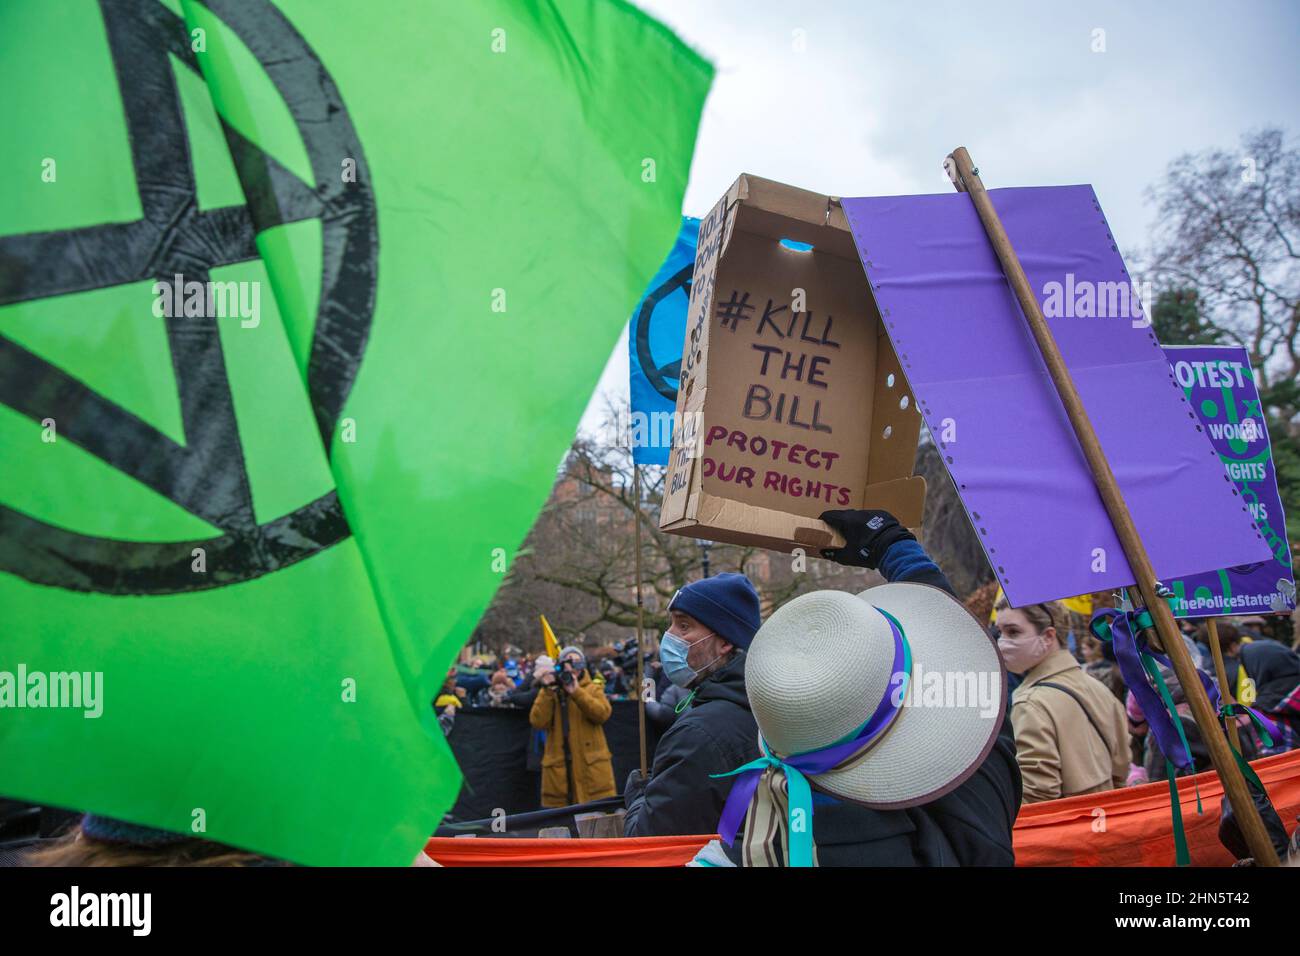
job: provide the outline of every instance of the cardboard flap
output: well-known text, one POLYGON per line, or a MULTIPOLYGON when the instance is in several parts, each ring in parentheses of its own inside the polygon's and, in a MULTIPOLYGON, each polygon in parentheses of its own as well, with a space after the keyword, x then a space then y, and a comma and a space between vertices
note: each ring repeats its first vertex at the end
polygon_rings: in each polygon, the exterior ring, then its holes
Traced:
POLYGON ((783 184, 750 174, 742 174, 737 181, 739 188, 737 198, 751 208, 770 212, 781 218, 799 220, 812 225, 821 226, 826 225, 831 198, 811 191, 783 184))
POLYGON ((860 507, 864 509, 884 510, 890 512, 900 523, 909 528, 916 529, 921 528, 927 484, 922 476, 911 476, 868 486, 860 507))
POLYGON ((911 476, 921 420, 903 376, 903 366, 881 328, 881 320, 838 199, 744 174, 701 223, 689 305, 675 427, 660 526, 673 532, 783 549, 839 547, 843 542, 818 516, 835 508, 886 508, 907 524, 920 525, 925 481, 911 476))
MULTIPOLYGON (((837 549, 845 545, 843 537, 821 520, 699 493, 691 496, 691 507, 686 517, 671 523, 664 521, 660 525, 665 531, 743 545, 753 545, 788 553, 799 547, 812 554, 826 548, 837 549)), ((886 510, 895 515, 902 524, 913 529, 920 529, 927 483, 919 475, 871 486, 859 507, 886 510)))
POLYGON ((920 407, 908 384, 901 362, 882 329, 878 341, 872 417, 866 425, 870 430, 870 444, 867 479, 869 484, 889 480, 910 472, 914 464, 922 418, 920 407))
POLYGON ((794 538, 796 543, 818 550, 827 548, 836 549, 844 547, 846 541, 840 534, 824 522, 818 520, 814 526, 808 525, 795 527, 794 538))
POLYGON ((772 509, 748 505, 704 494, 694 517, 699 526, 709 529, 714 540, 730 540, 736 543, 746 543, 760 537, 765 539, 765 547, 786 552, 802 546, 808 551, 844 547, 845 540, 828 525, 816 518, 807 518, 772 509), (719 536, 728 532, 732 533, 730 538, 719 536))
POLYGON ((707 389, 700 388, 691 395, 694 400, 684 407, 685 396, 680 394, 677 413, 669 459, 669 467, 665 477, 660 519, 661 527, 691 516, 690 501, 692 489, 700 484, 696 466, 698 461, 697 451, 700 443, 699 428, 707 389))
POLYGON ((732 228, 778 240, 789 239, 813 245, 819 252, 857 261, 857 251, 848 227, 848 220, 837 198, 785 185, 744 173, 734 188, 734 200, 740 208, 731 210, 734 220, 732 228))

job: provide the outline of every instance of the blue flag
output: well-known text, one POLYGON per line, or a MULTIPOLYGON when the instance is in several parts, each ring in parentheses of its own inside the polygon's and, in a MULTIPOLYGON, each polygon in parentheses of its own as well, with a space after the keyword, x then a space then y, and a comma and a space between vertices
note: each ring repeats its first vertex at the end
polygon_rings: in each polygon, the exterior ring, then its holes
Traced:
POLYGON ((628 331, 630 378, 630 433, 635 463, 667 466, 671 442, 672 417, 675 409, 690 290, 700 220, 683 216, 682 225, 673 248, 632 314, 628 331))

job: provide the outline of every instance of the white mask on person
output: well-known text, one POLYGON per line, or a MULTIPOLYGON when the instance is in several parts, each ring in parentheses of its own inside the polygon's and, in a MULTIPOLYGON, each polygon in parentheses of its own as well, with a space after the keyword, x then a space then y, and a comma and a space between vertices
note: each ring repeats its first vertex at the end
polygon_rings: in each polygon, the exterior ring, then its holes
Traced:
POLYGON ((1002 634, 997 641, 997 647, 1008 670, 1017 674, 1024 674, 1046 658, 1051 652, 1055 642, 1042 633, 1030 633, 1012 638, 1002 634))

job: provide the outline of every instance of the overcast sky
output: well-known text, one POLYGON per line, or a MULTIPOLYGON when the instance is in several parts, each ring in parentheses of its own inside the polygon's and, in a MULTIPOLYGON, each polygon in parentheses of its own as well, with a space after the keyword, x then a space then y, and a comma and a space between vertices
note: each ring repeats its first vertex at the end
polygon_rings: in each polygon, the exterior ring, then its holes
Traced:
MULTIPOLYGON (((1212 146, 1235 149, 1243 131, 1278 124, 1294 135, 1300 114, 1294 99, 1300 87, 1300 4, 1296 0, 1211 2, 962 2, 834 0, 634 0, 715 64, 716 77, 705 107, 683 212, 702 216, 741 171, 838 196, 948 192, 941 161, 958 144, 969 148, 987 187, 1092 183, 1125 253, 1144 246, 1153 214, 1142 195, 1176 155, 1212 146)), ((582 424, 583 431, 599 426, 603 392, 612 392, 626 402, 628 368, 625 337, 616 348, 582 424)))

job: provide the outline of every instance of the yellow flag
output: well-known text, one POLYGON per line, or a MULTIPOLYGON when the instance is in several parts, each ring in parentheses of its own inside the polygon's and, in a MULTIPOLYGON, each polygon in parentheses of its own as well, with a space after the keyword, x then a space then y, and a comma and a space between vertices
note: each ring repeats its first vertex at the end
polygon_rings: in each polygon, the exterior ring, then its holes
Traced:
POLYGON ((540 619, 543 631, 546 653, 554 661, 558 662, 560 651, 560 647, 551 627, 544 615, 540 615, 540 619))
MULTIPOLYGON (((1067 609, 1081 615, 1090 617, 1093 611, 1093 604, 1091 594, 1061 599, 1060 603, 1067 609)), ((993 601, 994 609, 990 613, 989 622, 993 623, 996 617, 996 606, 1005 594, 1000 586, 993 601)))
POLYGON ((1084 616, 1091 616, 1093 609, 1093 604, 1091 594, 1062 599, 1061 603, 1069 610, 1084 616))

